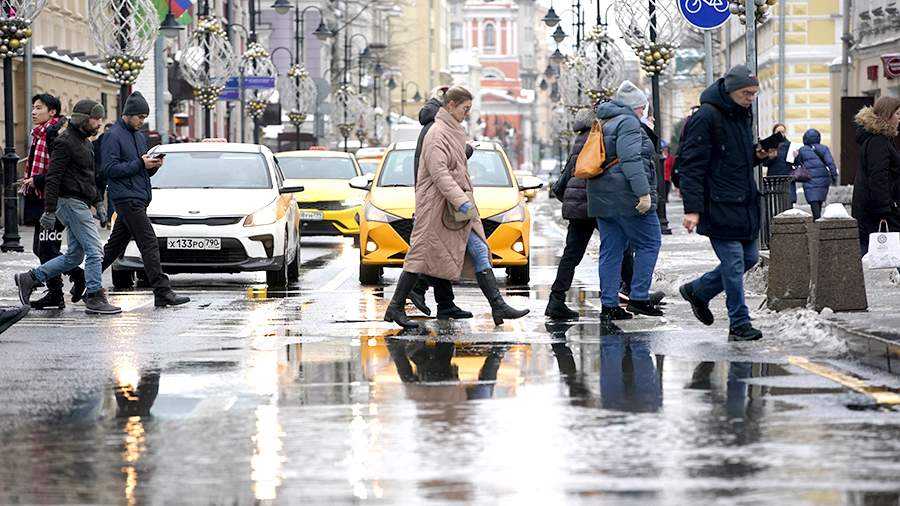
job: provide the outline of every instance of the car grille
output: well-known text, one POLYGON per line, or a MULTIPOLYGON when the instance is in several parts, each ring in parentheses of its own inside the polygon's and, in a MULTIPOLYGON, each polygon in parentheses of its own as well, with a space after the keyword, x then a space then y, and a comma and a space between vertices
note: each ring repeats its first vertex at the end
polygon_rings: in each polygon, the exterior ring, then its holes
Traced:
POLYGON ((494 233, 501 224, 501 223, 492 220, 488 220, 482 219, 482 225, 485 233, 485 237, 488 238, 494 233))
POLYGON ((299 209, 312 209, 324 211, 333 211, 346 209, 347 207, 343 205, 341 201, 320 201, 318 202, 298 202, 297 204, 299 209))
POLYGON ((408 246, 411 242, 411 237, 413 226, 413 219, 402 219, 390 223, 391 226, 395 231, 406 243, 408 246))
POLYGON ((166 238, 158 238, 159 242, 161 262, 165 264, 202 264, 235 263, 244 261, 248 258, 244 249, 240 241, 234 238, 225 238, 221 239, 221 250, 170 250, 166 248, 166 238))
POLYGON ((333 223, 328 221, 301 221, 301 227, 302 233, 312 235, 339 235, 340 233, 333 223))
POLYGON ((222 217, 200 218, 193 219, 191 218, 165 217, 150 217, 151 223, 159 225, 171 226, 192 225, 221 226, 232 225, 240 222, 244 217, 222 217))

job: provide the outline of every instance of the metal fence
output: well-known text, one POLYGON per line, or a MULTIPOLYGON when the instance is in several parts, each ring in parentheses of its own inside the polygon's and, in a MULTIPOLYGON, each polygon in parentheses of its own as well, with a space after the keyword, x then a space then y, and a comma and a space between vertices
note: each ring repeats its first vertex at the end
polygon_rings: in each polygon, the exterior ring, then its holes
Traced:
POLYGON ((771 225, 775 216, 787 210, 791 209, 792 205, 790 191, 790 186, 794 179, 792 176, 767 176, 763 178, 762 191, 762 220, 760 230, 760 249, 768 249, 768 242, 771 236, 771 225))

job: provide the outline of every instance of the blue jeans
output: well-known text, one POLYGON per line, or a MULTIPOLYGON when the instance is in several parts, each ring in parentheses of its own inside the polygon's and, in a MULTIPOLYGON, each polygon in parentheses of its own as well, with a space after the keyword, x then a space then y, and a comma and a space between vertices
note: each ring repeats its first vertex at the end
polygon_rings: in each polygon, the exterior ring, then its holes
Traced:
POLYGON ((603 306, 618 306, 619 302, 618 294, 621 282, 621 267, 624 253, 630 242, 634 249, 634 270, 631 282, 631 290, 630 299, 638 301, 645 301, 649 299, 649 292, 656 263, 661 245, 661 232, 659 220, 654 212, 639 216, 597 218, 601 241, 599 271, 601 291, 601 302, 603 306))
POLYGON ((714 239, 710 239, 713 248, 721 264, 714 270, 703 275, 692 283, 693 294, 701 300, 708 302, 724 291, 726 295, 726 301, 731 329, 751 322, 748 309, 745 302, 743 283, 743 275, 759 261, 758 241, 733 241, 714 239))
POLYGON ((101 265, 103 254, 98 227, 92 214, 89 206, 80 200, 68 198, 59 198, 57 208, 57 219, 67 227, 67 250, 65 255, 59 256, 31 271, 39 281, 44 282, 50 279, 79 266, 84 259, 85 265, 86 293, 92 294, 102 289, 101 274, 101 265))
POLYGON ((475 272, 482 272, 491 269, 490 254, 487 244, 473 231, 471 231, 467 241, 467 253, 475 266, 475 272))

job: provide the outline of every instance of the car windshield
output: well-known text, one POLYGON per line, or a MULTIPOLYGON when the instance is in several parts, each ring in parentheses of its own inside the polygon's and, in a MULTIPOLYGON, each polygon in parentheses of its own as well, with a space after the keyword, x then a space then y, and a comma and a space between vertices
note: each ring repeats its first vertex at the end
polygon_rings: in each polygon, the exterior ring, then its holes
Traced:
POLYGON ((263 155, 256 153, 216 152, 201 151, 203 152, 181 152, 167 153, 163 165, 151 178, 152 188, 157 189, 221 188, 228 189, 267 189, 272 188, 271 178, 263 155))
POLYGON ((379 160, 375 159, 367 159, 365 160, 359 160, 358 162, 363 174, 373 174, 375 173, 379 163, 379 160))
POLYGON ((348 158, 320 157, 279 157, 278 162, 286 179, 350 179, 359 175, 353 161, 348 158))
MULTIPOLYGON (((468 169, 473 185, 477 187, 512 187, 512 182, 509 173, 499 152, 491 150, 476 150, 468 162, 468 169)), ((414 186, 413 168, 414 160, 414 150, 393 150, 386 155, 377 186, 385 187, 400 186, 414 186)))

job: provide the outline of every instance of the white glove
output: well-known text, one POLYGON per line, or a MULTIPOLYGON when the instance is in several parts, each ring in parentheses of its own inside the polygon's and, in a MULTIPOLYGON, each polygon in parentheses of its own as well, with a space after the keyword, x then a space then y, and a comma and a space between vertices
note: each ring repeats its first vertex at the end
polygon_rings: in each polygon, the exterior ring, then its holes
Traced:
POLYGON ((635 208, 638 212, 642 215, 646 214, 651 208, 652 204, 651 195, 649 194, 645 194, 639 198, 639 200, 635 208))

